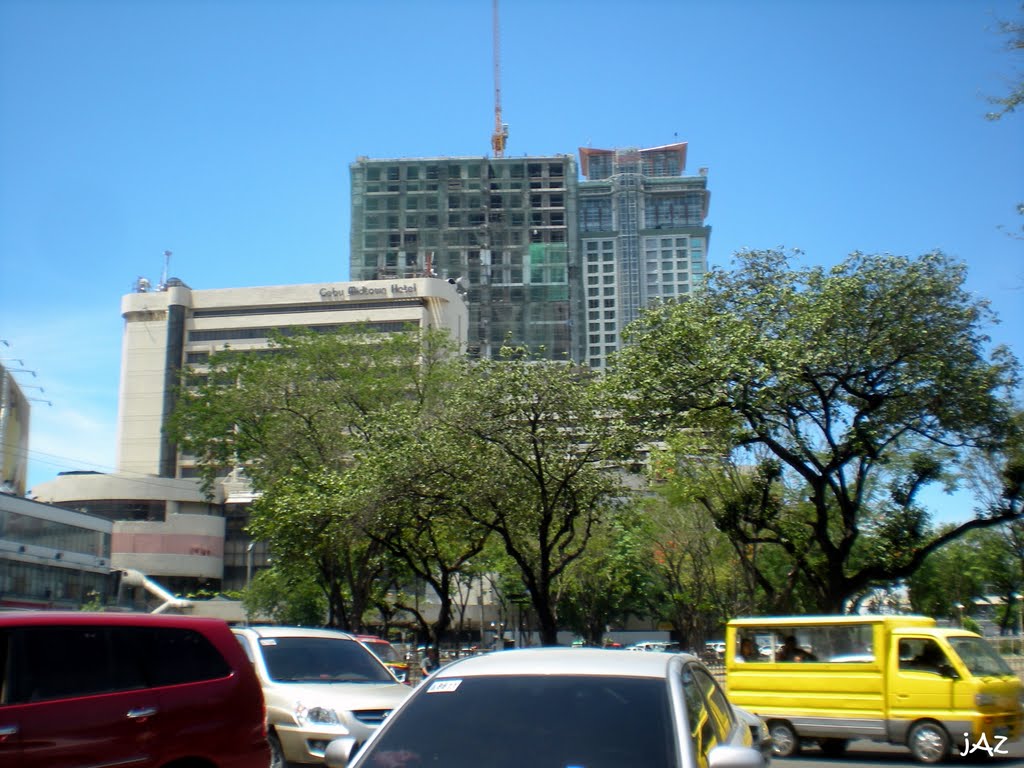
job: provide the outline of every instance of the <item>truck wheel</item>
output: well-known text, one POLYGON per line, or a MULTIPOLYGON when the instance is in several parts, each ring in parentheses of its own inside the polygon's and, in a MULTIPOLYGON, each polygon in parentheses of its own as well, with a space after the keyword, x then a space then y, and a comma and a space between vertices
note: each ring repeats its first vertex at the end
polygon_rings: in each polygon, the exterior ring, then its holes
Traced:
POLYGON ((775 758, 786 758, 797 754, 800 749, 800 740, 792 726, 787 721, 773 721, 768 724, 772 743, 772 753, 775 758))
POLYGON ((949 736, 941 726, 932 722, 921 722, 916 724, 910 729, 907 740, 907 745, 917 761, 930 764, 940 762, 949 754, 951 743, 949 736))
POLYGON ((840 738, 827 738, 819 740, 819 746, 823 753, 830 757, 840 757, 846 752, 849 740, 840 738))

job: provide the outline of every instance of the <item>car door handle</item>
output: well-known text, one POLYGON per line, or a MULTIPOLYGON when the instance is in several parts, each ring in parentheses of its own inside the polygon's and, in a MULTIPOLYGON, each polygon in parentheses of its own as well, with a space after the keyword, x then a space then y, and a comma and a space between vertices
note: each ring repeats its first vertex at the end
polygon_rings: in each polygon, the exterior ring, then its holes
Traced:
POLYGON ((127 717, 131 719, 139 719, 151 717, 157 713, 157 708, 152 706, 148 707, 142 707, 134 708, 128 711, 127 717))

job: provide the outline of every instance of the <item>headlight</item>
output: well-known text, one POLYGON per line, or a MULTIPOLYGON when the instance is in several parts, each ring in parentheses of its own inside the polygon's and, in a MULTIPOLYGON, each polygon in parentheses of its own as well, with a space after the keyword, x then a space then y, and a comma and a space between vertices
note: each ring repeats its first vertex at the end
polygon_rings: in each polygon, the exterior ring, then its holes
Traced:
POLYGON ((997 702, 997 698, 994 694, 980 693, 975 695, 975 703, 978 708, 994 706, 997 702))
POLYGON ((327 707, 314 706, 308 707, 301 702, 297 702, 295 708, 295 717, 300 725, 340 725, 341 722, 335 710, 327 707))

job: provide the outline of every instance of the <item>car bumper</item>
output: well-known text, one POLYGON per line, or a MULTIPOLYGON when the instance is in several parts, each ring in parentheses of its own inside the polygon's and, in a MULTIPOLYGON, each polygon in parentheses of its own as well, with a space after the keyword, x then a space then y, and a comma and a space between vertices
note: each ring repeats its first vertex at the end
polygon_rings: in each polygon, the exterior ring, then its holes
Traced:
POLYGON ((362 744, 374 730, 366 727, 351 730, 343 726, 298 727, 281 725, 275 728, 286 761, 290 763, 324 765, 324 753, 328 743, 335 739, 346 737, 354 738, 358 744, 362 744))

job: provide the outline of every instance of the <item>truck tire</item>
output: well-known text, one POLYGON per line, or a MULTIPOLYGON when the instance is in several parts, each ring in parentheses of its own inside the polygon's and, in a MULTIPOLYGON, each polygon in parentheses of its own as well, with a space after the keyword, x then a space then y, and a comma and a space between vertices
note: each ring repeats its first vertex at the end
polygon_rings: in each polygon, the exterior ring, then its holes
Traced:
POLYGON ((800 739, 791 724, 782 720, 769 721, 769 730, 772 742, 772 753, 775 758, 786 758, 795 755, 800 751, 800 739))
POLYGON ((940 762, 948 756, 951 746, 951 740, 944 728, 935 722, 923 721, 912 726, 907 736, 907 745, 915 759, 919 762, 929 764, 940 762))

